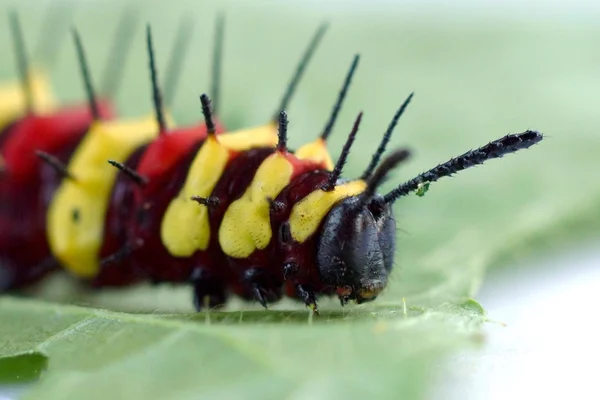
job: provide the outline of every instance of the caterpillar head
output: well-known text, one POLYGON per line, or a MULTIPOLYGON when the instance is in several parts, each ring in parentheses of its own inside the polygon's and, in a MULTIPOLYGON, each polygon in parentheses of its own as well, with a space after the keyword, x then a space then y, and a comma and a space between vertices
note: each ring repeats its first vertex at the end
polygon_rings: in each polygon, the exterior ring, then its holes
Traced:
POLYGON ((359 303, 374 300, 382 291, 386 287, 389 275, 393 267, 396 227, 390 206, 384 202, 382 196, 378 195, 365 204, 362 196, 352 196, 341 201, 329 212, 324 222, 317 252, 317 262, 323 282, 336 288, 337 293, 343 300, 354 299, 359 303))

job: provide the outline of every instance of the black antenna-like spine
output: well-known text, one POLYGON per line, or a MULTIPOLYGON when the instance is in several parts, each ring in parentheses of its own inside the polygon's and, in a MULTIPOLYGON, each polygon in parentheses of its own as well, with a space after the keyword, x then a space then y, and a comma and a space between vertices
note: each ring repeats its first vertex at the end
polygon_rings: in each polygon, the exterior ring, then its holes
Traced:
POLYGON ((277 121, 281 110, 286 110, 299 82, 303 75, 305 70, 313 55, 321 40, 329 26, 328 22, 323 22, 318 28, 311 40, 301 59, 289 84, 288 85, 273 119, 277 121))
POLYGON ((160 92, 157 73, 152 39, 151 28, 148 23, 146 31, 147 41, 147 48, 149 59, 149 63, 151 78, 153 99, 156 117, 159 127, 161 133, 166 132, 166 123, 164 114, 162 97, 160 92))
POLYGON ((172 106, 174 101, 181 75, 181 73, 191 40, 194 26, 194 17, 188 13, 182 16, 173 46, 168 59, 169 61, 165 71, 164 90, 164 95, 165 103, 168 107, 172 106))
POLYGON ((32 85, 29 68, 29 63, 22 29, 19 17, 16 11, 9 12, 9 23, 11 31, 14 51, 16 56, 17 67, 21 83, 25 101, 25 108, 27 113, 33 112, 33 98, 32 85))
POLYGON ((75 177, 68 171, 68 167, 57 158, 54 156, 44 151, 36 150, 34 154, 44 162, 50 166, 56 171, 64 178, 75 181, 75 177))
POLYGON ((216 20, 214 36, 213 49, 212 71, 211 84, 211 92, 213 108, 213 112, 219 109, 221 79, 223 56, 224 37, 225 17, 223 13, 219 13, 216 20))
POLYGON ((135 183, 139 186, 143 186, 149 183, 148 178, 136 172, 136 171, 124 164, 113 160, 108 160, 108 163, 115 167, 121 171, 129 178, 135 183))
POLYGON ((87 60, 80 36, 77 30, 74 27, 72 31, 76 48, 80 69, 84 82, 87 97, 90 110, 94 120, 100 120, 100 112, 91 77, 87 60))
POLYGON ((354 56, 353 61, 349 70, 345 78, 342 88, 339 93, 338 97, 335 104, 333 108, 329 119, 321 135, 322 140, 327 140, 327 139, 331 133, 342 105, 345 98, 353 76, 360 60, 360 56, 358 54, 354 56))
POLYGON ((520 150, 528 148, 539 142, 543 139, 543 135, 536 131, 529 130, 525 132, 517 134, 510 134, 503 137, 477 149, 469 151, 463 154, 433 168, 402 184, 384 196, 385 203, 392 203, 401 197, 419 188, 421 184, 438 181, 441 178, 452 175, 458 172, 483 163, 488 160, 502 157, 507 154, 513 153, 520 150))
POLYGON ((414 96, 414 91, 407 98, 395 114, 386 131, 376 151, 373 155, 370 163, 362 175, 360 179, 364 180, 368 180, 373 172, 377 166, 385 150, 393 132, 400 118, 403 114, 408 105, 414 96))
POLYGON ((69 30, 64 28, 69 26, 69 23, 78 3, 75 1, 65 1, 57 2, 50 0, 47 2, 45 14, 39 33, 39 38, 33 53, 33 58, 34 62, 38 62, 46 68, 51 68, 55 64, 60 47, 69 30))
POLYGON ((214 135, 216 131, 214 122, 212 118, 211 105, 211 101, 207 94, 202 94, 200 97, 202 108, 202 112, 204 117, 205 123, 207 130, 208 135, 214 135))
POLYGON ((121 84, 124 75, 126 59, 129 54, 139 19, 140 11, 138 6, 131 4, 123 11, 114 34, 111 46, 103 73, 100 88, 103 95, 109 98, 113 98, 121 84))
POLYGON ((288 140, 287 132, 288 122, 287 115, 285 111, 280 111, 278 119, 278 140, 277 149, 279 152, 283 152, 287 151, 287 138, 288 140))
POLYGON ((410 156, 410 151, 406 149, 397 149, 385 158, 374 172, 367 182, 367 186, 365 190, 361 195, 362 201, 363 204, 367 202, 372 198, 376 191, 385 181, 389 173, 397 167, 401 163, 407 160, 410 156))
POLYGON ((326 191, 330 191, 334 189, 337 181, 341 175, 342 171, 359 128, 362 118, 363 113, 361 111, 357 117, 355 121, 354 125, 343 147, 342 151, 338 160, 332 172, 330 173, 328 181, 321 187, 321 190, 326 191))

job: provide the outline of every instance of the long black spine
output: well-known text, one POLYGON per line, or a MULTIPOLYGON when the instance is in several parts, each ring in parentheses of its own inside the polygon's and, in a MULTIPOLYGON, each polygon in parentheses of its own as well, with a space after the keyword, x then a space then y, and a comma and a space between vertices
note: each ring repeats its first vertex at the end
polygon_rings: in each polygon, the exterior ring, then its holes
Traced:
POLYGON ((433 168, 402 184, 384 196, 385 202, 392 203, 400 197, 404 196, 413 191, 418 189, 419 185, 426 182, 434 182, 444 177, 449 176, 466 169, 483 163, 488 160, 499 158, 511 153, 528 148, 542 140, 543 135, 536 131, 529 130, 525 132, 517 134, 510 134, 503 137, 477 149, 469 151, 463 154, 433 168))
POLYGON ((361 111, 356 119, 352 129, 343 147, 342 151, 338 160, 335 165, 333 170, 330 175, 328 181, 320 188, 324 191, 330 191, 334 189, 337 181, 341 175, 344 166, 346 162, 360 125, 362 118, 363 113, 361 111))
POLYGON ((214 36, 213 47, 212 73, 211 82, 211 87, 212 107, 214 113, 219 109, 221 79, 222 68, 223 62, 224 30, 225 26, 225 19, 224 14, 220 13, 217 17, 214 36))
POLYGON ((328 28, 329 24, 326 22, 319 26, 301 59, 279 105, 272 120, 277 121, 279 117, 280 111, 287 109, 290 101, 305 70, 323 36, 328 28))
POLYGON ((376 151, 373 155, 370 163, 364 172, 361 177, 362 180, 368 180, 377 166, 382 156, 386 149, 387 145, 396 126, 400 118, 403 114, 408 105, 413 98, 414 92, 412 92, 397 111, 394 116, 387 129, 376 151))
POLYGON ((359 62, 360 57, 358 54, 354 56, 353 61, 349 70, 345 78, 342 88, 339 93, 335 104, 333 108, 329 119, 321 135, 322 140, 327 140, 332 131, 334 125, 345 98, 353 76, 357 67, 359 62))
POLYGON ((147 35, 147 49, 149 57, 149 63, 151 78, 153 99, 156 117, 161 133, 166 131, 166 123, 164 115, 162 97, 160 92, 156 67, 153 45, 151 30, 151 28, 149 24, 146 31, 147 35))
POLYGON ((16 57, 18 73, 19 73, 25 100, 25 106, 27 113, 31 113, 33 110, 33 102, 32 85, 29 73, 29 63, 22 29, 19 18, 15 10, 9 13, 9 23, 13 40, 13 46, 16 57))
POLYGON ((192 36, 194 25, 193 17, 186 13, 179 24, 179 28, 177 32, 175 40, 169 56, 169 61, 165 71, 164 90, 164 101, 167 106, 172 107, 180 80, 182 70, 188 51, 192 36))
POLYGON ((92 116, 93 116, 94 120, 100 120, 100 115, 99 108, 96 97, 85 53, 78 31, 75 29, 73 29, 73 35, 74 39, 79 63, 81 72, 84 82, 86 93, 92 116))
POLYGON ((123 79, 125 68, 125 63, 133 42, 140 13, 139 7, 130 4, 123 13, 117 25, 104 69, 100 87, 103 95, 110 98, 114 97, 123 79))

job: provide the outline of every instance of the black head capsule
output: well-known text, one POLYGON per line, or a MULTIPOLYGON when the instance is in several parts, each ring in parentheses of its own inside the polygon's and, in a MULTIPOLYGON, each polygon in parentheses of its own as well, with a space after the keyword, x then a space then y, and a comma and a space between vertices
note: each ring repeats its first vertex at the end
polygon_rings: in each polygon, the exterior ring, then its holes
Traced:
POLYGON ((396 242, 396 227, 392 212, 391 206, 383 201, 383 197, 374 192, 383 182, 387 174, 411 155, 407 149, 399 149, 390 154, 381 164, 367 183, 367 189, 360 195, 347 198, 336 205, 329 213, 324 221, 317 252, 317 261, 322 281, 336 288, 341 299, 354 299, 359 303, 374 300, 386 286, 393 264, 396 242))
POLYGON ((463 170, 532 146, 543 139, 543 135, 535 131, 528 131, 518 134, 510 134, 476 149, 467 152, 435 167, 402 184, 383 196, 375 193, 390 171, 407 158, 409 154, 407 150, 395 150, 379 166, 368 180, 366 189, 362 194, 346 198, 333 207, 324 219, 317 248, 317 263, 321 278, 324 283, 335 288, 342 302, 352 298, 359 303, 375 299, 386 286, 389 275, 392 269, 396 243, 396 227, 392 212, 393 203, 398 199, 412 192, 419 191, 422 185, 430 183, 463 170))

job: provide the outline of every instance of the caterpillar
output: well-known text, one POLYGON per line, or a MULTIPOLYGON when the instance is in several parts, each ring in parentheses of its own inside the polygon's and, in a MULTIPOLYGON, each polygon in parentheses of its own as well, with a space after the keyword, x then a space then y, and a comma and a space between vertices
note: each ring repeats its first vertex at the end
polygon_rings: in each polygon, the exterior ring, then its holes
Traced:
MULTIPOLYGON (((125 286, 141 281, 191 284, 196 309, 223 306, 231 294, 267 306, 285 296, 297 299, 317 313, 319 296, 337 296, 343 306, 350 301, 361 303, 375 300, 386 289, 396 253, 396 227, 392 206, 400 198, 414 192, 421 196, 433 182, 492 159, 530 147, 544 139, 541 133, 531 130, 506 136, 444 162, 383 194, 376 193, 390 172, 409 159, 411 152, 405 147, 386 152, 392 133, 413 97, 412 92, 398 108, 363 174, 357 178, 342 178, 342 172, 361 123, 362 111, 357 117, 335 164, 325 145, 339 114, 360 58, 355 55, 323 131, 311 142, 294 151, 288 148, 288 117, 285 110, 307 65, 327 28, 327 24, 319 25, 299 63, 273 118, 263 126, 228 132, 213 116, 216 102, 202 93, 199 106, 204 121, 191 127, 176 127, 167 115, 161 94, 150 25, 146 29, 146 43, 149 61, 154 115, 144 124, 136 123, 133 128, 105 113, 94 90, 80 37, 74 30, 74 40, 87 95, 90 123, 86 130, 77 134, 55 124, 41 132, 11 133, 9 141, 22 143, 18 146, 7 142, 0 146, 6 164, 0 183, 1 208, 0 213, 0 288, 9 289, 40 279, 43 263, 63 268, 92 287, 125 286), (26 247, 13 245, 15 238, 27 243, 26 247)), ((213 62, 219 64, 224 20, 218 18, 213 62)))

